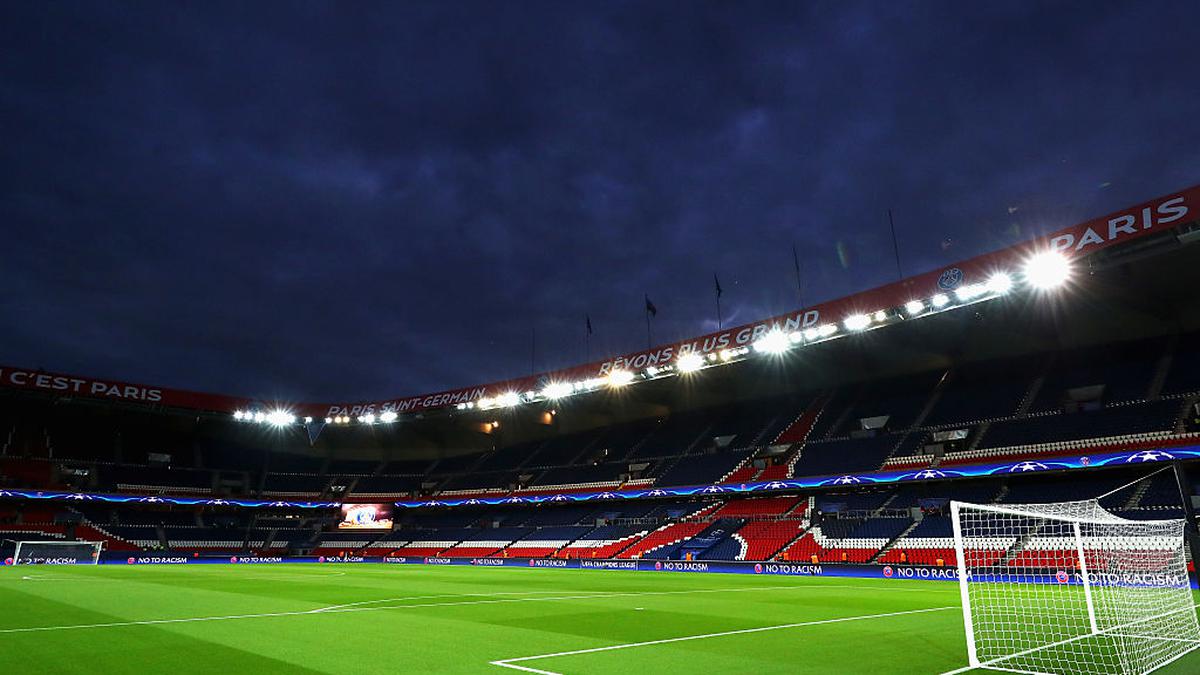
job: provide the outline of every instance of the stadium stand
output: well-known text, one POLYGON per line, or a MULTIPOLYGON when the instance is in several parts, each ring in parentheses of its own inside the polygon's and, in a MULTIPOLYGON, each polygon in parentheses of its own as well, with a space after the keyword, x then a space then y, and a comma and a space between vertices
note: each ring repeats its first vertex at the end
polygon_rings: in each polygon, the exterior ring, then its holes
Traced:
MULTIPOLYGON (((667 381, 627 389, 619 396, 592 394, 524 416, 517 410, 439 411, 389 427, 326 426, 316 437, 300 427, 276 430, 234 423, 225 416, 104 405, 9 391, 0 425, 0 487, 144 496, 180 496, 380 502, 478 496, 573 495, 630 488, 722 485, 727 488, 799 477, 824 477, 826 485, 768 497, 692 492, 693 497, 485 507, 398 509, 393 530, 338 531, 336 510, 202 508, 72 502, 64 509, 0 500, 1 538, 102 539, 109 550, 164 550, 206 555, 259 550, 339 556, 348 552, 413 556, 748 560, 954 565, 947 505, 951 499, 989 503, 1022 503, 1096 497, 1143 476, 1151 469, 1098 467, 1062 474, 1046 458, 1200 446, 1200 335, 1186 316, 1177 328, 1094 316, 1088 321, 1033 320, 1012 306, 993 319, 986 315, 908 322, 894 343, 885 330, 816 346, 789 368, 750 364, 712 385, 676 386, 667 381), (928 481, 895 487, 828 484, 835 478, 879 471, 925 471, 928 481), (952 474, 963 466, 1024 461, 1031 474, 966 480, 952 474), (502 422, 480 432, 480 420, 502 422)), ((1174 474, 1167 472, 1106 498, 1104 505, 1129 518, 1180 517, 1186 513, 1174 474)), ((990 554, 1007 565, 1043 560, 1069 564, 1061 542, 1000 536, 990 554)))

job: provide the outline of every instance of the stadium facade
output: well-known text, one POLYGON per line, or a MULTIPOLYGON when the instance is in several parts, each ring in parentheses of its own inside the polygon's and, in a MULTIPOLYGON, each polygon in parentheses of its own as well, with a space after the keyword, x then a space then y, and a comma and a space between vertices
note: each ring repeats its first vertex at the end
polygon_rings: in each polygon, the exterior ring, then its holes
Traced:
MULTIPOLYGON (((1200 237, 1200 186, 1170 194, 1007 248, 854 295, 687 340, 530 377, 376 401, 297 403, 201 393, 15 367, 0 367, 0 536, 15 541, 105 541, 107 559, 129 562, 319 558, 465 563, 634 567, 772 570, 897 570, 923 578, 949 574, 955 562, 947 507, 950 499, 1003 504, 1095 497, 1116 489, 1103 506, 1129 518, 1187 517, 1195 530, 1189 466, 1200 459, 1200 306, 1193 294, 1200 276, 1193 242, 1200 237)), ((998 555, 1015 566, 1043 556, 1036 538, 999 544, 998 555)))

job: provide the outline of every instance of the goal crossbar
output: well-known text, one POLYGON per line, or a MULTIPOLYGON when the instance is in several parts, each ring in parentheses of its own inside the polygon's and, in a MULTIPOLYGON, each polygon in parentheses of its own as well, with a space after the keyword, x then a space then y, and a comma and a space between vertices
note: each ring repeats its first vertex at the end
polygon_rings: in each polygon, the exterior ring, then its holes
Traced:
POLYGON ((33 540, 29 541, 17 540, 12 561, 14 565, 31 564, 98 564, 105 542, 101 541, 73 540, 33 540), (81 555, 69 556, 59 555, 52 553, 57 549, 73 549, 81 555), (89 550, 86 554, 82 554, 85 549, 89 550))

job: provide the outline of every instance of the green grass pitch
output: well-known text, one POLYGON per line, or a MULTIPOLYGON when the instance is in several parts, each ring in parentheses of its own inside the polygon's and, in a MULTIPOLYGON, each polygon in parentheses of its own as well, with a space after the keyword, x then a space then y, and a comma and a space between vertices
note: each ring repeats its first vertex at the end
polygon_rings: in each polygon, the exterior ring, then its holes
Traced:
MULTIPOLYGON (((602 673, 943 673, 966 664, 958 587, 955 583, 715 574, 420 566, 422 565, 256 565, 0 567, 0 673, 479 673, 501 675, 525 672, 582 675, 602 673)), ((1158 672, 1174 675, 1200 672, 1200 654, 1195 653, 1158 672)))

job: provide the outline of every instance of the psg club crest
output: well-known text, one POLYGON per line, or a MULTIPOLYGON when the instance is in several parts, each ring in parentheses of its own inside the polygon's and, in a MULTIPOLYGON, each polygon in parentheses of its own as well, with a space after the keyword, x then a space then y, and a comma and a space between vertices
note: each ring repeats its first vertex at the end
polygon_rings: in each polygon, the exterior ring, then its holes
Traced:
POLYGON ((763 570, 762 564, 758 563, 757 562, 754 566, 754 570, 755 574, 761 574, 763 570))
POLYGON ((4 565, 8 566, 13 565, 13 561, 14 562, 13 558, 9 557, 4 560, 4 565))
POLYGON ((136 559, 130 556, 127 560, 127 564, 132 565, 136 563, 136 559))
POLYGON ((1061 584, 1066 584, 1069 580, 1069 574, 1065 571, 1059 570, 1056 575, 1056 580, 1061 584))
POLYGON ((955 267, 944 270, 939 277, 937 282, 938 288, 944 291, 952 291, 958 288, 961 284, 965 275, 960 268, 955 267))
POLYGON ((894 572, 893 568, 890 566, 885 566, 882 571, 884 578, 890 578, 893 576, 894 572))
POLYGON ((655 570, 659 572, 662 568, 662 563, 663 562, 659 561, 655 563, 655 570))
POLYGON ((235 556, 230 558, 230 563, 235 564, 238 562, 238 558, 235 556))

